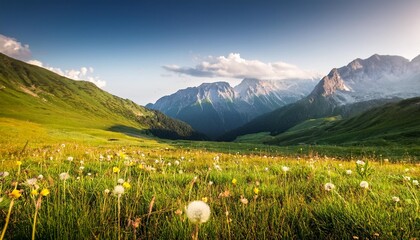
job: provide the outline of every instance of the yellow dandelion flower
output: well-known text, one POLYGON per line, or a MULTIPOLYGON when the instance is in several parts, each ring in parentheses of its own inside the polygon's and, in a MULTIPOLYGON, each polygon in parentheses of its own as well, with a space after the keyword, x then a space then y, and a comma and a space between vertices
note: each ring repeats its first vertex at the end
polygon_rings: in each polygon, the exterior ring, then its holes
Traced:
POLYGON ((43 196, 45 196, 49 195, 50 191, 48 189, 44 189, 39 193, 43 196))
POLYGON ((12 191, 9 195, 11 198, 17 199, 22 195, 19 190, 16 190, 16 189, 12 191))
POLYGON ((237 179, 235 178, 233 178, 231 182, 232 182, 232 184, 236 185, 237 183, 237 179))
POLYGON ((144 165, 143 164, 139 164, 138 167, 140 169, 144 169, 144 165))
POLYGON ((258 188, 254 188, 253 192, 254 192, 257 196, 260 190, 258 188))
POLYGON ((16 164, 18 167, 22 165, 22 162, 20 161, 16 161, 16 164))
POLYGON ((117 167, 113 167, 113 172, 116 173, 120 172, 120 169, 117 167))
POLYGON ((129 182, 125 182, 122 184, 125 189, 127 189, 131 188, 131 186, 129 182))
POLYGON ((36 196, 39 194, 37 190, 35 189, 31 191, 31 195, 36 196))
POLYGON ((207 197, 203 197, 202 200, 203 202, 207 203, 208 202, 208 198, 207 197))

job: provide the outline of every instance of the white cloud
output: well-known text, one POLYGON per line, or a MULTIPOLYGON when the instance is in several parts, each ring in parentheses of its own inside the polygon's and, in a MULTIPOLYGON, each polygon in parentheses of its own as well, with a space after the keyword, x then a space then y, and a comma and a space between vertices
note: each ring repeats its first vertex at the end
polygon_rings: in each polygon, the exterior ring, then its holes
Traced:
POLYGON ((91 67, 82 67, 79 69, 62 70, 62 69, 49 66, 44 64, 40 61, 35 59, 29 60, 31 57, 31 52, 27 44, 23 45, 15 39, 10 37, 5 36, 0 33, 0 52, 5 54, 9 56, 26 62, 33 65, 39 66, 56 73, 62 76, 76 80, 82 80, 92 82, 100 88, 105 88, 106 82, 102 80, 97 76, 93 76, 94 69, 91 67))
POLYGON ((26 44, 24 45, 16 40, 16 39, 5 36, 1 34, 0 35, 0 52, 17 59, 22 60, 27 60, 31 57, 31 53, 29 47, 30 46, 26 44))
POLYGON ((82 67, 78 70, 76 69, 64 70, 64 71, 59 68, 56 68, 45 65, 40 61, 38 60, 28 60, 27 63, 41 67, 56 73, 62 76, 75 80, 81 80, 88 81, 93 83, 100 88, 102 88, 106 86, 106 82, 102 80, 97 76, 93 76, 94 69, 91 67, 82 67))
POLYGON ((289 79, 302 79, 319 78, 321 75, 315 72, 303 70, 294 65, 282 62, 266 63, 256 60, 249 60, 241 58, 240 53, 230 53, 227 57, 223 56, 216 57, 209 57, 194 67, 181 67, 177 65, 167 65, 162 67, 165 69, 172 72, 198 77, 217 77, 240 78, 247 78, 270 79, 276 80, 289 79))

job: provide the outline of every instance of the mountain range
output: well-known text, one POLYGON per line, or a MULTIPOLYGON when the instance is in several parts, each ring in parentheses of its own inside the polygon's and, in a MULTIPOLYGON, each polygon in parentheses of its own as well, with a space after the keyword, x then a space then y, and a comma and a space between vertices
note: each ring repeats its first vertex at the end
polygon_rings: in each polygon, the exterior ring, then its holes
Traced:
POLYGON ((160 112, 140 106, 129 100, 112 95, 100 89, 92 83, 84 81, 77 81, 66 78, 40 67, 17 60, 0 53, 0 118, 7 119, 13 119, 61 128, 96 129, 119 132, 132 135, 153 135, 158 137, 174 139, 201 139, 205 137, 193 130, 188 124, 168 117, 160 112))
POLYGON ((279 134, 296 125, 308 119, 314 119, 337 115, 342 115, 348 112, 352 112, 356 114, 378 106, 378 103, 386 103, 401 98, 408 98, 415 97, 420 95, 420 56, 417 57, 410 61, 402 57, 397 56, 379 55, 376 54, 366 59, 357 59, 338 69, 334 68, 328 75, 322 78, 309 95, 296 102, 280 108, 272 112, 263 115, 238 128, 227 133, 220 139, 225 140, 232 140, 241 135, 262 132, 269 132, 273 135, 279 134), (352 109, 351 106, 358 106, 352 109))
POLYGON ((226 82, 204 83, 197 87, 192 87, 180 90, 173 94, 160 98, 156 103, 145 105, 149 108, 161 111, 169 116, 183 121, 189 124, 195 129, 214 139, 228 131, 239 127, 258 116, 299 100, 308 94, 312 90, 316 83, 315 79, 308 79, 264 80, 245 78, 237 86, 233 87, 226 82))

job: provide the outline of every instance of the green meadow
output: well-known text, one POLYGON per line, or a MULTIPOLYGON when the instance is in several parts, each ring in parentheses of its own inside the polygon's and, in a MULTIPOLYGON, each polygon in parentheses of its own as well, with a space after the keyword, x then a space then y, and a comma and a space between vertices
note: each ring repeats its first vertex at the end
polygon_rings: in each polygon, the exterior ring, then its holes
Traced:
POLYGON ((188 239, 195 237, 196 227, 186 216, 186 207, 192 200, 206 201, 211 211, 209 220, 198 227, 198 239, 415 239, 420 237, 420 185, 420 171, 416 149, 400 147, 392 148, 313 146, 280 147, 251 143, 224 143, 162 140, 146 136, 136 137, 125 134, 96 129, 63 127, 38 124, 1 117, 0 182, 0 223, 5 239, 119 239, 188 239), (118 185, 123 186, 124 193, 114 192, 118 185))

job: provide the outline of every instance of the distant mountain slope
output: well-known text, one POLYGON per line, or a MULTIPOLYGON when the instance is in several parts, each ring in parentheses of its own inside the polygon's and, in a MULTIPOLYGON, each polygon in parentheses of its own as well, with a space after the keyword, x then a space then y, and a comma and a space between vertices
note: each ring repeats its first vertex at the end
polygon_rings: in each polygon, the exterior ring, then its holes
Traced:
MULTIPOLYGON (((341 111, 350 111, 345 106, 349 104, 360 103, 356 112, 360 112, 376 106, 377 101, 368 102, 376 99, 380 102, 395 98, 407 98, 420 96, 420 56, 411 61, 397 56, 386 56, 374 55, 366 60, 357 59, 342 68, 334 69, 317 84, 312 92, 306 97, 296 102, 259 117, 239 128, 225 134, 221 139, 224 140, 234 140, 237 136, 260 132, 271 132, 273 135, 281 133, 294 126, 306 120, 332 116, 346 113, 341 111), (368 103, 376 103, 371 105, 368 103)), ((356 108, 352 108, 351 112, 355 112, 356 108)))
POLYGON ((420 144, 420 97, 418 97, 396 102, 398 103, 390 103, 383 106, 372 109, 347 119, 320 122, 314 121, 315 125, 309 126, 305 121, 306 126, 302 127, 297 126, 267 141, 267 143, 279 145, 310 144, 380 144, 390 142, 407 145, 416 145, 420 144))
POLYGON ((140 132, 151 133, 158 137, 190 139, 199 139, 204 137, 197 133, 187 124, 170 118, 157 111, 149 110, 136 104, 131 101, 114 96, 100 89, 90 82, 72 80, 58 75, 45 69, 16 60, 0 53, 0 116, 51 125, 120 130, 124 127, 140 132))
POLYGON ((260 115, 296 101, 308 94, 315 85, 316 82, 312 80, 298 80, 294 79, 277 81, 273 81, 253 79, 245 79, 238 85, 232 88, 227 82, 205 83, 199 86, 180 90, 171 95, 163 97, 154 104, 149 104, 145 107, 161 111, 169 116, 179 119, 188 123, 195 129, 208 135, 213 138, 219 136, 227 131, 238 127, 246 123, 252 119, 260 115))

